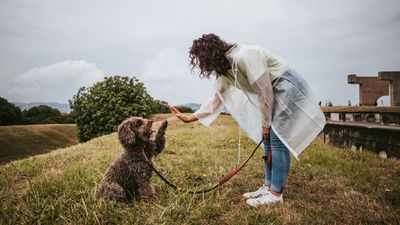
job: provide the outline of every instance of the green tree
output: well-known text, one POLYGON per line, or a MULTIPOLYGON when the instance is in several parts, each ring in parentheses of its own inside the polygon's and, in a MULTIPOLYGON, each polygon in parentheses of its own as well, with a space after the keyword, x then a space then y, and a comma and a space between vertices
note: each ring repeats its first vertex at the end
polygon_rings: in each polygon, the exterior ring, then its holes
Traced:
POLYGON ((176 106, 176 107, 180 112, 185 113, 193 113, 193 112, 192 108, 186 106, 180 105, 181 106, 176 106))
POLYGON ((170 110, 169 106, 167 102, 158 100, 154 100, 152 104, 152 112, 153 114, 158 113, 169 113, 170 111, 170 110))
POLYGON ((23 111, 24 123, 25 124, 46 124, 57 123, 61 123, 61 115, 60 111, 54 108, 50 107, 46 105, 39 105, 23 111))
POLYGON ((117 126, 125 119, 130 116, 148 117, 151 112, 153 99, 148 93, 143 83, 134 77, 110 76, 88 88, 82 86, 69 102, 78 130, 78 138, 82 143, 96 137, 114 132, 117 126))
POLYGON ((60 123, 65 124, 71 124, 75 123, 74 117, 73 117, 72 113, 67 113, 69 114, 63 113, 61 113, 61 118, 60 123))
POLYGON ((9 125, 20 124, 22 121, 22 113, 20 109, 20 108, 9 102, 4 98, 1 98, 0 96, 0 125, 9 125))

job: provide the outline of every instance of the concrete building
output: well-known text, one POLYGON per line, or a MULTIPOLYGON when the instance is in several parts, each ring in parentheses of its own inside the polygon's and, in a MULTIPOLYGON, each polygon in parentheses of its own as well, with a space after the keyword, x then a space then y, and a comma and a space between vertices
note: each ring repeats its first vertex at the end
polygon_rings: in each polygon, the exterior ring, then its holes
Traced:
POLYGON ((400 106, 400 71, 380 71, 376 77, 365 77, 357 76, 354 74, 348 75, 348 84, 359 84, 359 104, 362 105, 371 106, 376 105, 376 101, 382 96, 389 95, 390 99, 390 106, 400 106))

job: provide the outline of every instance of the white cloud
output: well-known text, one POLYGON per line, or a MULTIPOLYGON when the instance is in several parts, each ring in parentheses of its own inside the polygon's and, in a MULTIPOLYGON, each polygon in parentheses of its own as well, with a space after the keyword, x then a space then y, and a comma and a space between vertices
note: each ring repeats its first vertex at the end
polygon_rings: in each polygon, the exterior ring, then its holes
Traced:
MULTIPOLYGON (((66 60, 66 61, 55 63, 47 66, 34 68, 25 73, 23 73, 14 77, 8 78, 8 86, 3 85, 1 91, 1 95, 12 101, 20 101, 24 102, 37 101, 61 102, 66 103, 78 90, 81 86, 88 86, 102 79, 105 75, 103 71, 98 68, 96 64, 87 62, 82 60, 66 60)), ((3 80, 6 79, 2 74, 3 80)))

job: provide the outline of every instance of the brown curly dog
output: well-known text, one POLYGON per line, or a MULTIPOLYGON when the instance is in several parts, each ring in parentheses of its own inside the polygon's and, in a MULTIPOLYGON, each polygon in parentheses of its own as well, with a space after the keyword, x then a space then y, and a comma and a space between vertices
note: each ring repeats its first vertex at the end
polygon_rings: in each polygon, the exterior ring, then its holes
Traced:
POLYGON ((100 196, 122 202, 126 202, 136 198, 149 199, 153 197, 155 193, 153 186, 151 184, 150 179, 152 175, 152 170, 145 160, 141 152, 143 148, 148 159, 152 159, 164 149, 165 145, 165 131, 168 124, 167 120, 163 121, 156 134, 154 140, 150 139, 152 132, 152 120, 144 119, 140 117, 131 117, 122 122, 118 127, 118 137, 120 142, 124 149, 120 157, 113 162, 106 172, 102 180, 97 193, 100 196))

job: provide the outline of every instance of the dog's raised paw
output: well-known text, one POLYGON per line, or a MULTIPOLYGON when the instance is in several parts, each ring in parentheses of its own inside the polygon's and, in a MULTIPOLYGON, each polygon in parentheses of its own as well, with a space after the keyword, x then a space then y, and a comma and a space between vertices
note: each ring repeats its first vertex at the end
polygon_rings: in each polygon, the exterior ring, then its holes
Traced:
POLYGON ((168 121, 166 120, 164 120, 161 125, 161 127, 165 129, 165 127, 166 129, 168 125, 168 121))

